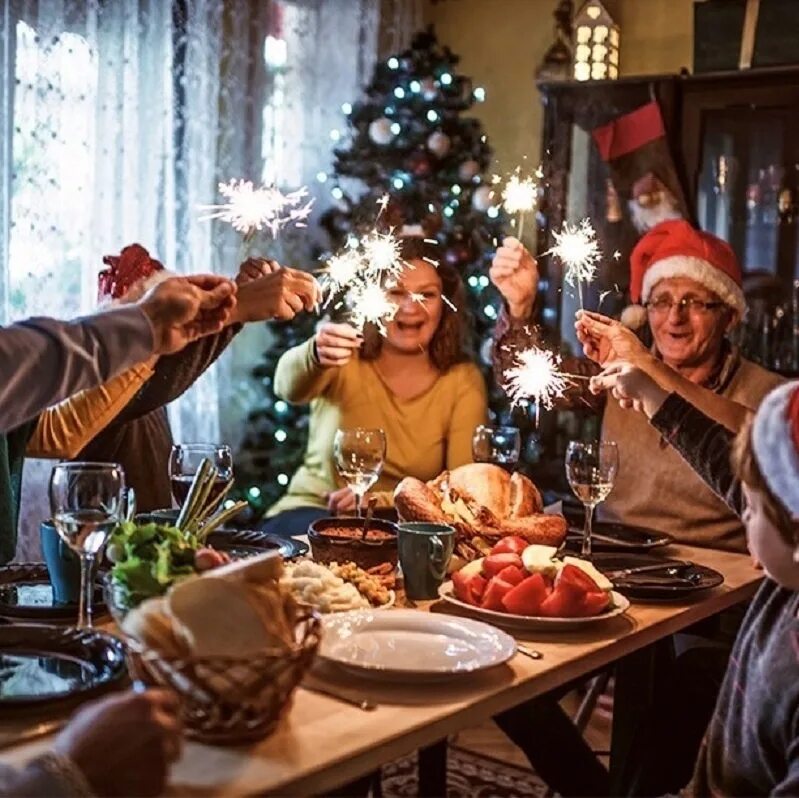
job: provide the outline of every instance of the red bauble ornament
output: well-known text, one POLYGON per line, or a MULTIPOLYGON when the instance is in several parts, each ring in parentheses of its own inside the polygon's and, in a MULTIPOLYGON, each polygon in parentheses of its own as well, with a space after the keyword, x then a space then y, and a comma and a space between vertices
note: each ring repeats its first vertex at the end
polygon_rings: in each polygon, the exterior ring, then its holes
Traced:
POLYGON ((471 257, 471 251, 468 245, 464 243, 456 243, 447 249, 444 255, 444 259, 447 264, 453 267, 458 267, 470 261, 471 257))
POLYGON ((411 154, 407 160, 406 165, 407 169, 414 177, 423 178, 428 177, 432 172, 433 165, 430 155, 422 151, 418 151, 411 154))

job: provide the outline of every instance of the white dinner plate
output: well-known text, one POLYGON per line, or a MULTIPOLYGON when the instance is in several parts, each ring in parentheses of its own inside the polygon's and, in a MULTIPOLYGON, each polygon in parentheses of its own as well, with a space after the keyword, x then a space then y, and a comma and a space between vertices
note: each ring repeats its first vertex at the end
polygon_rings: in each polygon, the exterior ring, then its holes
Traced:
POLYGON ((612 608, 596 616, 571 618, 555 618, 539 616, 526 616, 494 611, 480 608, 462 601, 455 597, 452 582, 448 581, 439 588, 439 596, 445 601, 461 608, 487 623, 519 629, 546 631, 568 630, 604 622, 625 613, 631 604, 628 599, 616 591, 611 592, 613 603, 612 608))
POLYGON ((433 680, 480 671, 507 662, 516 652, 516 643, 508 634, 485 623, 446 615, 409 610, 393 610, 389 612, 357 610, 325 616, 322 621, 324 629, 319 654, 321 658, 359 674, 390 680, 424 679, 433 680))

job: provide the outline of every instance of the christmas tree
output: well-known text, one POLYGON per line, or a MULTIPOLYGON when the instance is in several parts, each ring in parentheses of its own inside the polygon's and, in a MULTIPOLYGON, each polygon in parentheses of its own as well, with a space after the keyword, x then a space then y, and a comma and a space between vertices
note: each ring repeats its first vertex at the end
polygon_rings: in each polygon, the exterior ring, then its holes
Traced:
MULTIPOLYGON (((538 453, 530 415, 524 410, 511 411, 506 395, 496 386, 491 369, 491 333, 501 302, 487 275, 494 249, 504 235, 505 219, 500 208, 500 197, 487 173, 493 156, 479 120, 464 114, 476 103, 485 100, 485 90, 457 72, 458 56, 438 42, 432 27, 414 37, 410 48, 379 63, 362 99, 341 108, 347 119, 347 132, 332 131, 330 136, 343 142, 334 152, 334 175, 320 174, 318 179, 329 187, 333 204, 320 220, 331 238, 331 251, 341 248, 351 234, 374 228, 379 200, 387 194, 391 201, 380 222, 400 227, 406 225, 439 242, 442 260, 461 271, 469 292, 474 323, 475 348, 487 380, 492 421, 520 427, 527 445, 521 460, 534 463, 538 453)), ((253 373, 267 394, 264 404, 251 413, 249 430, 238 459, 237 484, 239 495, 248 499, 255 515, 263 511, 283 493, 290 477, 301 462, 307 438, 307 408, 291 407, 273 395, 272 380, 279 355, 313 333, 314 318, 274 326, 276 341, 253 373)))
POLYGON ((459 269, 467 286, 474 323, 475 349, 489 385, 489 402, 493 423, 520 426, 527 445, 520 465, 524 471, 538 458, 538 442, 531 415, 525 410, 511 411, 505 393, 496 385, 491 368, 491 333, 501 303, 487 275, 496 246, 509 226, 500 206, 499 188, 488 173, 493 154, 479 120, 466 114, 473 105, 485 100, 485 91, 456 70, 460 57, 439 43, 432 27, 416 35, 408 49, 379 63, 361 101, 342 106, 348 122, 347 133, 333 131, 332 136, 347 143, 335 150, 334 177, 328 181, 334 204, 322 219, 335 247, 342 246, 350 234, 374 226, 378 200, 387 194, 390 198, 386 220, 398 227, 407 224, 439 242, 442 260, 459 269))

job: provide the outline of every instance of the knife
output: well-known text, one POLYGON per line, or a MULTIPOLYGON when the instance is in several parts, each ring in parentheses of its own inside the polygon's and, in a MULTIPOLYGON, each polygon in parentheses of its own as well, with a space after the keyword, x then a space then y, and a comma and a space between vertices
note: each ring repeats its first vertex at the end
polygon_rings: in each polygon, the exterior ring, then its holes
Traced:
POLYGON ((610 579, 619 578, 641 573, 655 572, 660 571, 668 571, 673 572, 675 576, 677 572, 693 565, 692 563, 685 561, 675 561, 677 560, 662 563, 650 564, 606 571, 603 573, 610 579))
POLYGON ((47 736, 59 730, 66 724, 66 719, 43 722, 35 725, 25 730, 14 736, 0 741, 0 750, 3 750, 27 743, 39 738, 47 736))
POLYGON ((300 686, 308 691, 323 695, 343 702, 356 707, 364 711, 372 711, 378 708, 377 704, 371 701, 364 699, 351 698, 342 694, 336 690, 327 686, 322 686, 316 683, 310 684, 306 682, 302 682, 300 686))

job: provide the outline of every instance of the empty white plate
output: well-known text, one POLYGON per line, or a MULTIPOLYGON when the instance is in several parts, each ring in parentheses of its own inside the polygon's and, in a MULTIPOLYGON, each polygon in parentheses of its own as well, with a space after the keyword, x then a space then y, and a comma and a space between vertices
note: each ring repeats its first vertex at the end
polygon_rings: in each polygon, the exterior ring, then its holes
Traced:
POLYGON ((352 671, 390 680, 414 678, 434 679, 475 672, 501 664, 509 660, 516 652, 516 642, 506 633, 482 622, 450 616, 413 610, 393 610, 389 612, 360 610, 323 617, 324 632, 319 654, 322 658, 352 671))

